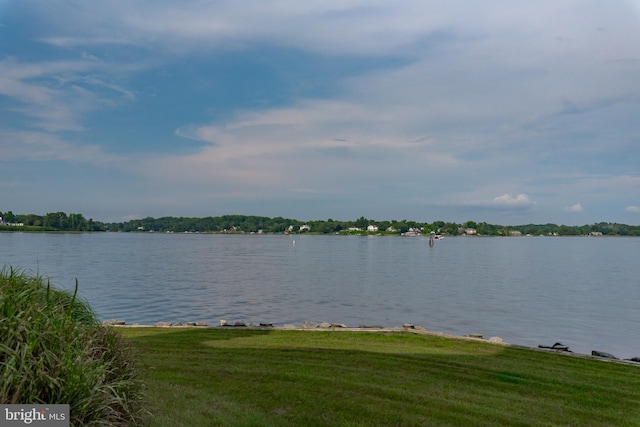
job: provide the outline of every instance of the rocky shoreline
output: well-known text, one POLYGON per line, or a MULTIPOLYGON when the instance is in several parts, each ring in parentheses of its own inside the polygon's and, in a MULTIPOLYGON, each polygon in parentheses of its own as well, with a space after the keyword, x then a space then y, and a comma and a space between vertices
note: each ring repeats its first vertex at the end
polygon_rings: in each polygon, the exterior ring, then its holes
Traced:
POLYGON ((636 365, 640 364, 640 357, 635 357, 628 359, 620 359, 610 353, 594 350, 590 355, 571 352, 568 347, 560 343, 556 343, 550 346, 542 345, 531 347, 506 343, 502 338, 494 336, 487 339, 481 334, 473 333, 466 335, 454 335, 431 331, 417 325, 406 323, 399 327, 386 327, 375 325, 364 325, 352 327, 343 324, 324 322, 318 323, 307 321, 301 325, 287 324, 276 326, 272 323, 247 324, 239 321, 230 323, 225 320, 220 320, 218 325, 214 326, 202 321, 184 322, 171 322, 163 321, 157 322, 153 325, 143 324, 129 324, 122 320, 109 319, 102 322, 102 326, 125 327, 147 327, 170 328, 231 328, 254 329, 270 329, 312 331, 373 332, 407 332, 419 334, 438 336, 446 338, 481 341, 497 345, 501 345, 540 351, 559 353, 573 356, 613 362, 632 364, 636 365))
POLYGON ((406 323, 399 327, 385 327, 377 325, 363 325, 352 327, 343 324, 324 322, 318 323, 307 321, 300 325, 288 324, 277 326, 272 323, 261 323, 257 324, 240 322, 229 323, 225 320, 220 320, 218 325, 214 326, 202 321, 186 322, 172 322, 160 321, 152 325, 135 323, 129 324, 122 320, 110 319, 101 323, 105 326, 126 327, 148 327, 171 328, 234 328, 257 329, 303 330, 308 331, 350 331, 348 332, 360 331, 373 332, 371 331, 388 332, 395 332, 404 331, 422 334, 434 335, 451 338, 482 340, 497 344, 510 345, 503 341, 501 337, 492 337, 485 340, 482 334, 472 334, 461 336, 447 334, 439 332, 434 332, 417 325, 406 323))

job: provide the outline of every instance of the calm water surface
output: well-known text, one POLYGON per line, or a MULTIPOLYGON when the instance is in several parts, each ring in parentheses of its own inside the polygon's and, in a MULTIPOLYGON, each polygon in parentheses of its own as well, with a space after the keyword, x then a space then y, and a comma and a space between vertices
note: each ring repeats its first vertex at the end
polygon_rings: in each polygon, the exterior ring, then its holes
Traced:
POLYGON ((9 265, 49 276, 56 287, 71 289, 78 277, 81 296, 87 299, 102 319, 115 318, 132 323, 152 324, 158 321, 205 321, 215 326, 220 319, 249 323, 300 324, 305 321, 343 323, 349 326, 371 325, 396 326, 411 322, 431 330, 454 334, 482 333, 485 337, 498 336, 511 343, 534 346, 560 341, 576 352, 606 351, 621 357, 640 356, 640 260, 640 238, 535 237, 524 238, 447 238, 430 248, 425 237, 236 235, 103 233, 88 234, 0 233, 0 266, 9 265))

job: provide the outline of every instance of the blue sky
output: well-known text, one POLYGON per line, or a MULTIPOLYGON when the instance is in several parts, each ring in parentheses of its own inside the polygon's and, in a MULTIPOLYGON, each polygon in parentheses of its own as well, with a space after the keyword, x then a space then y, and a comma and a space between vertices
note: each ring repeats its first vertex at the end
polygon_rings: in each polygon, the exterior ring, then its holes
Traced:
POLYGON ((549 222, 576 225, 604 221, 640 225, 640 1, 551 0, 529 1, 240 1, 12 1, 0 0, 0 210, 17 213, 78 212, 100 221, 120 221, 148 216, 213 216, 231 214, 290 217, 305 220, 366 218, 487 222, 506 225, 549 222))

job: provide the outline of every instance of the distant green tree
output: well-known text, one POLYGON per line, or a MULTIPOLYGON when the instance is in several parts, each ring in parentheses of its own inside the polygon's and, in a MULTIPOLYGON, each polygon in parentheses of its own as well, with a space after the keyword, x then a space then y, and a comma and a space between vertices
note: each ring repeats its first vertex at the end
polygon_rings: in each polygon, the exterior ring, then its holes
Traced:
POLYGON ((47 213, 44 218, 44 224, 43 222, 44 227, 54 230, 65 230, 68 224, 68 218, 65 212, 56 212, 54 213, 47 213))
POLYGON ((362 229, 366 229, 367 227, 370 223, 370 221, 363 216, 362 216, 355 221, 355 227, 362 229))
POLYGON ((92 231, 89 226, 86 220, 82 214, 75 213, 71 213, 68 217, 68 229, 75 231, 92 231))
POLYGON ((377 224, 379 228, 379 231, 386 231, 390 226, 391 228, 391 222, 389 221, 378 221, 377 224))
POLYGON ((577 228, 564 225, 559 226, 559 234, 565 236, 572 236, 581 234, 581 231, 577 228))
POLYGON ((443 228, 445 226, 445 222, 443 221, 434 221, 432 224, 432 228, 434 228, 436 230, 443 228))
POLYGON ((495 231, 493 227, 485 222, 481 222, 481 223, 476 224, 476 229, 478 234, 487 236, 490 235, 494 235, 495 231))
POLYGON ((37 226, 39 227, 43 226, 44 221, 42 216, 37 215, 33 214, 29 214, 27 215, 23 215, 17 216, 15 217, 19 220, 15 222, 21 222, 25 224, 27 226, 37 226))
POLYGON ((9 223, 14 223, 19 221, 16 221, 16 218, 12 211, 7 211, 4 215, 0 214, 0 216, 2 216, 4 222, 9 223))
POLYGON ((459 234, 460 225, 455 223, 447 222, 441 228, 440 226, 441 231, 449 235, 454 235, 454 236, 459 234))
POLYGON ((398 231, 398 232, 403 233, 407 232, 410 228, 408 224, 403 220, 404 221, 393 221, 391 222, 391 226, 398 231))

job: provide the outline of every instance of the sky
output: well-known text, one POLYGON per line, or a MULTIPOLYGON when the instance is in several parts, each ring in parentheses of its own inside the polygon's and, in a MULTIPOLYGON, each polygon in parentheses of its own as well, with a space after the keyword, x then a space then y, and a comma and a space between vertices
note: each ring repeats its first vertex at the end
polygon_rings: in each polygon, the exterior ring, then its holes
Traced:
POLYGON ((640 225, 640 0, 535 0, 432 1, 324 0, 287 1, 117 0, 0 0, 0 211, 42 214, 53 212, 81 213, 98 221, 117 222, 150 216, 202 217, 235 214, 315 220, 354 220, 362 216, 373 220, 472 221, 506 225, 553 223, 571 225, 611 222, 640 225))

